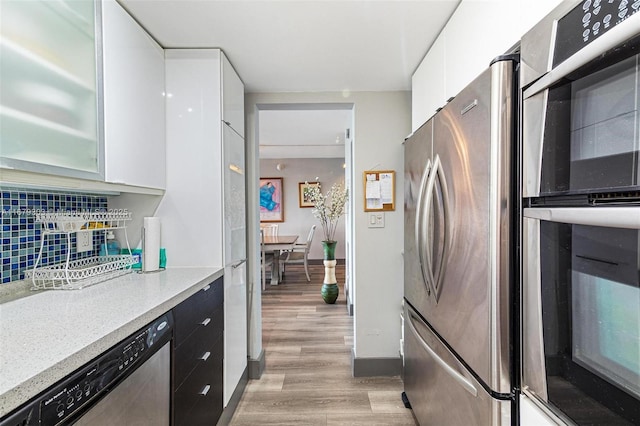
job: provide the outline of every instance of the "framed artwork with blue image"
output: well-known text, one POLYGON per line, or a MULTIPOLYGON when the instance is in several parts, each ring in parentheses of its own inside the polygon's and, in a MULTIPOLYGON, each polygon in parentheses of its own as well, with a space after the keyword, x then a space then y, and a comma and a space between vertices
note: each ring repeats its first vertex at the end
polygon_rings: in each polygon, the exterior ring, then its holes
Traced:
POLYGON ((283 178, 260 178, 259 189, 260 221, 263 222, 284 222, 283 194, 283 178))

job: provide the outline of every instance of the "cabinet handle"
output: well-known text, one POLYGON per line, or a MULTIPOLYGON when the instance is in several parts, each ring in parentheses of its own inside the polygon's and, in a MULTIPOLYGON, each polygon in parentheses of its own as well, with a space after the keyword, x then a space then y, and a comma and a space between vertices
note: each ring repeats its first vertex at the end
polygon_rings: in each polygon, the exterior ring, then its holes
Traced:
POLYGON ((210 389, 210 385, 206 385, 199 393, 200 395, 205 396, 207 395, 210 389))
POLYGON ((204 326, 206 326, 210 323, 211 319, 209 318, 207 318, 200 323, 200 324, 204 326))
POLYGON ((202 289, 202 290, 206 292, 207 291, 210 289, 210 285, 207 285, 207 286, 202 289))
POLYGON ((208 351, 204 353, 200 358, 200 360, 207 361, 207 360, 210 356, 211 353, 208 351))

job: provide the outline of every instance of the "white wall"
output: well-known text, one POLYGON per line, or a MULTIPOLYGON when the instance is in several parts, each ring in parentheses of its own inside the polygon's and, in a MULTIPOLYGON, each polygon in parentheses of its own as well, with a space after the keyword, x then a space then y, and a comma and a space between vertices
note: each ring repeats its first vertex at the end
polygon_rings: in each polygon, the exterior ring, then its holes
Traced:
POLYGON ((412 76, 412 130, 416 130, 442 106, 489 66, 491 60, 507 51, 519 41, 522 35, 559 4, 560 0, 463 0, 460 4, 412 76))
MULTIPOLYGON (((299 242, 304 242, 312 225, 317 225, 309 257, 311 259, 323 259, 323 252, 321 242, 324 238, 319 220, 312 215, 313 208, 299 208, 298 183, 307 181, 312 182, 318 177, 322 187, 322 192, 326 193, 334 182, 342 183, 345 179, 344 159, 340 158, 306 159, 298 159, 289 158, 280 160, 272 159, 260 159, 260 177, 283 177, 284 213, 284 222, 279 222, 279 233, 283 235, 299 235, 299 242), (276 170, 277 163, 283 166, 281 171, 276 170)), ((339 242, 336 248, 336 258, 345 259, 345 216, 339 219, 335 240, 339 242)))
MULTIPOLYGON (((342 92, 292 93, 267 93, 247 94, 245 101, 247 129, 248 159, 253 154, 247 165, 249 187, 247 197, 257 200, 258 164, 255 144, 256 104, 309 103, 354 103, 353 162, 353 176, 352 195, 354 202, 353 218, 355 239, 353 243, 355 256, 353 273, 355 310, 354 315, 355 355, 359 358, 391 358, 399 356, 399 343, 401 332, 399 318, 403 293, 403 265, 402 261, 404 214, 403 209, 403 151, 402 142, 410 131, 411 121, 410 109, 411 101, 409 92, 342 92), (384 229, 368 228, 367 215, 364 211, 364 185, 362 180, 363 172, 370 169, 396 169, 396 211, 386 213, 384 229)), ((254 241, 252 259, 258 252, 258 211, 252 205, 249 219, 255 221, 249 232, 250 241, 254 241)), ((252 267, 252 279, 259 279, 259 265, 252 267)), ((254 354, 261 342, 254 337, 252 342, 254 354)))

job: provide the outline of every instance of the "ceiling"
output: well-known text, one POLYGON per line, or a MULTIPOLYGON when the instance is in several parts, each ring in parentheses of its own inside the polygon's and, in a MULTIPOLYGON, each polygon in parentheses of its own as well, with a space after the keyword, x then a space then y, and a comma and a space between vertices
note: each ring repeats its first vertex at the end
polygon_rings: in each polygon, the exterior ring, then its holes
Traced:
MULTIPOLYGON (((246 92, 393 91, 411 89, 411 76, 461 0, 118 0, 141 25, 165 48, 222 48, 244 82, 246 92)), ((346 113, 350 115, 351 111, 319 111, 272 110, 260 116, 260 144, 284 146, 280 151, 270 147, 269 158, 283 158, 298 154, 293 144, 310 146, 304 153, 313 154, 322 144, 331 148, 317 156, 334 156, 336 137, 344 139, 346 113)))

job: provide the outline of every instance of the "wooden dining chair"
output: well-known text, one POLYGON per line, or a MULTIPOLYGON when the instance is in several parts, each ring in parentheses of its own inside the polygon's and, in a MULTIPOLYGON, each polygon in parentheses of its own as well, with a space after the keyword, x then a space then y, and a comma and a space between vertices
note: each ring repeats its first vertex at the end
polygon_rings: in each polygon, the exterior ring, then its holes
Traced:
POLYGON ((316 227, 316 225, 313 225, 310 230, 307 239, 305 243, 296 243, 292 250, 285 252, 280 261, 280 272, 283 276, 285 272, 285 264, 304 264, 305 271, 308 282, 311 282, 308 267, 308 256, 311 245, 316 227))
POLYGON ((278 234, 278 224, 260 224, 261 231, 265 232, 264 233, 264 236, 277 236, 278 234))

